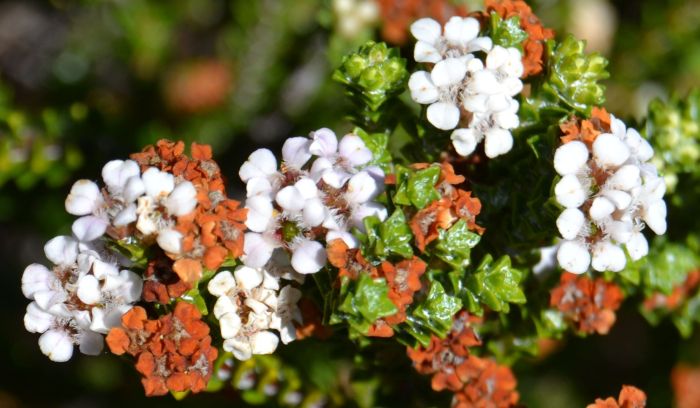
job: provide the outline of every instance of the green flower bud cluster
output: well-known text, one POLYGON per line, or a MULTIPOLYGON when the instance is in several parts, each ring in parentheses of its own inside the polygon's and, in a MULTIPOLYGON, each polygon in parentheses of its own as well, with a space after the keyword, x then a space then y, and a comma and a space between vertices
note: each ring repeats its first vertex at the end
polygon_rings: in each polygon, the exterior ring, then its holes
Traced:
POLYGON ((387 112, 383 107, 388 100, 404 91, 408 75, 405 59, 400 57, 399 49, 393 48, 388 48, 386 44, 369 41, 353 53, 349 54, 344 57, 340 66, 333 74, 333 79, 344 85, 351 100, 359 109, 359 117, 355 118, 359 125, 365 126, 378 123, 387 112))
POLYGON ((645 136, 650 139, 657 153, 655 163, 657 167, 664 176, 669 192, 673 192, 677 186, 679 174, 684 173, 694 176, 700 175, 697 165, 700 155, 700 91, 694 90, 684 100, 676 96, 667 102, 658 99, 653 101, 649 106, 647 120, 643 130, 645 136))
POLYGON ((548 76, 543 86, 544 90, 550 98, 566 106, 588 115, 593 106, 601 106, 605 100, 605 87, 597 82, 609 77, 609 73, 605 70, 608 62, 604 57, 596 53, 588 55, 585 52, 585 41, 576 39, 573 35, 568 35, 562 42, 558 43, 553 40, 547 41, 547 54, 548 60, 547 64, 548 76))

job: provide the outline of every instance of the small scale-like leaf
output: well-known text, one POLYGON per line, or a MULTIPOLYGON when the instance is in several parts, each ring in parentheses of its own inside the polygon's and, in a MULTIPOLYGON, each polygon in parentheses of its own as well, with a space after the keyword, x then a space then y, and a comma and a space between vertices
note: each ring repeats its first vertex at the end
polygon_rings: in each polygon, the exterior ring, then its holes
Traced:
POLYGON ((413 310, 412 315, 424 326, 440 337, 445 337, 452 326, 453 316, 462 308, 462 303, 459 298, 447 294, 439 281, 432 281, 428 295, 425 300, 421 303, 413 310))
POLYGON ((439 230, 439 237, 435 246, 435 255, 447 263, 456 268, 464 268, 470 264, 470 257, 471 249, 477 245, 481 238, 481 236, 469 230, 465 221, 461 219, 448 230, 439 230))
POLYGON ((407 194, 411 202, 416 208, 421 209, 423 208, 431 202, 440 198, 440 195, 435 187, 438 181, 441 171, 439 166, 430 166, 430 167, 417 171, 409 177, 407 184, 407 194))
POLYGON ((504 256, 494 263, 491 256, 487 255, 481 263, 475 272, 467 277, 465 287, 472 293, 467 293, 467 304, 469 304, 469 296, 475 296, 482 303, 494 311, 505 312, 509 312, 509 303, 525 303, 526 299, 520 284, 522 277, 522 272, 511 267, 510 259, 506 256, 504 256))
POLYGON ((490 36, 493 41, 493 44, 501 46, 505 48, 514 47, 522 51, 522 42, 529 37, 527 33, 520 28, 520 20, 518 16, 514 16, 506 19, 504 19, 498 14, 492 11, 490 21, 490 36))

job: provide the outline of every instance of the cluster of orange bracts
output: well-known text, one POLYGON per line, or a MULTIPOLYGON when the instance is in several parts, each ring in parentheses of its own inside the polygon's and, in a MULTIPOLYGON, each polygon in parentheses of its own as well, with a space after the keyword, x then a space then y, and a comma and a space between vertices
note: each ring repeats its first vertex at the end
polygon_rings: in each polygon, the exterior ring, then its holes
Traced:
POLYGON ((579 276, 565 272, 561 276, 560 284, 551 290, 550 305, 562 312, 567 320, 580 332, 589 334, 594 333, 607 334, 617 318, 615 312, 621 305, 623 298, 623 293, 618 286, 601 278, 592 279, 585 276, 579 276))
POLYGON ((142 383, 147 396, 165 395, 170 391, 180 392, 185 391, 199 392, 205 389, 213 370, 213 365, 218 353, 217 349, 211 345, 211 338, 209 334, 209 326, 201 320, 201 315, 194 305, 184 302, 178 302, 173 312, 162 316, 156 320, 149 320, 144 309, 137 306, 122 316, 122 327, 111 329, 106 339, 109 349, 116 355, 127 353, 136 358, 136 370, 143 375, 142 383))
POLYGON ((645 408, 647 398, 645 393, 636 387, 630 386, 623 386, 621 391, 617 400, 612 397, 608 397, 607 399, 597 399, 593 404, 589 404, 586 408, 645 408))
POLYGON ((462 312, 455 317, 452 330, 444 340, 432 335, 430 345, 426 347, 407 348, 407 353, 413 364, 414 368, 421 374, 432 375, 431 386, 436 391, 448 390, 454 392, 452 405, 459 408, 476 407, 508 407, 513 406, 519 401, 519 395, 516 389, 517 382, 511 370, 506 366, 502 366, 490 359, 478 357, 470 353, 469 347, 481 346, 481 341, 471 325, 481 320, 470 316, 466 312, 462 312))
MULTIPOLYGON (((455 187, 465 181, 464 176, 455 174, 453 167, 448 163, 442 163, 441 168, 441 174, 436 187, 441 197, 416 213, 410 220, 409 225, 415 238, 415 243, 420 251, 424 251, 427 245, 438 238, 440 229, 447 230, 461 219, 465 221, 469 229, 483 234, 484 229, 476 224, 476 216, 481 212, 481 204, 479 200, 471 196, 471 192, 455 187)), ((424 169, 429 165, 421 162, 411 166, 416 169, 424 169)))

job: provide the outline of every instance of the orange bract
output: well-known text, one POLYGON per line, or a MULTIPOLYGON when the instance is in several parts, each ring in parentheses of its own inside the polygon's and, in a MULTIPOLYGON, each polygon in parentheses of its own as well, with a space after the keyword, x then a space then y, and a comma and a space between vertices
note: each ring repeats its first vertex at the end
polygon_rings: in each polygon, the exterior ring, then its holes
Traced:
POLYGON ((200 279, 203 268, 215 271, 228 257, 235 258, 242 256, 247 209, 240 208, 240 202, 227 198, 223 179, 218 164, 213 160, 210 146, 193 143, 191 147, 191 158, 184 154, 185 146, 183 142, 173 142, 161 139, 156 145, 148 146, 140 153, 132 154, 131 158, 139 163, 143 171, 149 167, 153 167, 172 173, 176 179, 191 181, 197 192, 197 205, 193 213, 178 217, 175 229, 183 235, 182 244, 183 254, 176 257, 173 269, 183 282, 190 283, 200 279))
POLYGON ((136 357, 136 370, 144 376, 142 382, 147 396, 163 395, 171 391, 191 391, 195 394, 205 389, 213 370, 213 363, 218 353, 217 349, 211 346, 211 339, 208 325, 201 320, 201 315, 194 305, 183 302, 178 302, 173 313, 162 316, 156 320, 148 320, 145 310, 138 306, 133 308, 122 317, 122 327, 112 328, 106 338, 107 344, 112 352, 118 355, 126 353, 136 357))
POLYGON ((623 301, 623 295, 621 289, 613 283, 607 282, 601 278, 593 280, 585 276, 578 277, 573 274, 564 272, 561 277, 560 284, 551 291, 550 305, 561 311, 568 320, 573 323, 578 331, 590 334, 596 332, 600 334, 607 334, 616 320, 615 312, 623 301))
POLYGON ((445 23, 449 17, 456 15, 461 16, 467 16, 467 9, 463 6, 457 6, 448 0, 378 0, 383 24, 381 35, 385 41, 399 45, 405 44, 409 38, 409 29, 411 24, 416 20, 423 17, 430 17, 435 19, 441 23, 445 23))
POLYGON ((301 298, 298 303, 299 310, 301 311, 302 319, 303 323, 297 323, 295 320, 296 332, 296 340, 299 340, 310 337, 315 337, 322 340, 329 338, 332 334, 332 328, 323 325, 321 310, 310 300, 306 298, 301 298))
POLYGON ((563 134, 560 138, 563 144, 571 141, 578 140, 584 142, 591 150, 594 140, 602 133, 606 133, 611 131, 611 119, 609 113, 603 108, 594 107, 591 114, 591 118, 587 120, 575 117, 559 126, 563 134))
POLYGON ((187 283, 180 278, 173 268, 173 261, 169 258, 160 250, 156 255, 151 258, 148 263, 144 275, 145 278, 143 287, 142 298, 147 302, 155 302, 163 304, 169 303, 171 299, 178 298, 192 288, 192 285, 187 283))
MULTIPOLYGON (((415 238, 415 244, 421 251, 425 251, 426 246, 439 237, 439 231, 448 229, 460 219, 465 220, 469 229, 483 234, 484 229, 476 224, 476 216, 481 212, 481 204, 479 200, 471 196, 471 192, 454 187, 466 181, 464 177, 455 173, 452 165, 446 162, 441 164, 441 174, 435 189, 442 195, 441 199, 434 201, 424 208, 420 210, 411 218, 409 225, 415 238)), ((417 163, 411 166, 415 169, 423 169, 430 166, 425 163, 417 163)))
POLYGON ((646 405, 646 394, 637 387, 625 385, 622 389, 617 400, 611 397, 604 400, 598 399, 592 404, 588 404, 587 408, 644 408, 646 405))
POLYGON ((461 390, 455 393, 452 404, 453 407, 464 408, 470 408, 511 407, 516 405, 519 399, 519 393, 516 391, 517 381, 509 367, 500 365, 490 359, 485 359, 470 355, 467 364, 469 368, 468 376, 469 380, 461 390))
POLYGON ((523 50, 524 54, 522 60, 524 68, 523 78, 541 73, 544 65, 545 48, 544 44, 545 40, 554 38, 554 31, 550 29, 545 28, 526 2, 521 0, 486 0, 485 4, 487 13, 495 12, 503 18, 507 19, 515 16, 519 17, 520 25, 523 30, 527 33, 528 37, 523 43, 523 50))

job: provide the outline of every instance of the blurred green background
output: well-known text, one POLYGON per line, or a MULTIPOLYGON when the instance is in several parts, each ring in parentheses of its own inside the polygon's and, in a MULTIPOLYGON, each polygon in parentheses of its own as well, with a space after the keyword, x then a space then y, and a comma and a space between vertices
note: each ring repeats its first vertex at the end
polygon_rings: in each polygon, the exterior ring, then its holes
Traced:
MULTIPOLYGON (((125 156, 162 137, 212 144, 234 197, 240 197, 244 185, 237 180, 237 168, 257 146, 279 147, 284 138, 327 126, 341 132, 350 128, 344 117, 347 105, 341 87, 331 82, 331 73, 344 54, 371 38, 402 40, 385 28, 405 29, 398 17, 407 3, 431 4, 437 1, 361 0, 66 0, 41 1, 0 1, 0 258, 5 261, 0 283, 6 290, 0 310, 0 368, 0 407, 31 406, 91 407, 122 406, 201 406, 205 404, 240 406, 241 401, 233 390, 192 397, 178 403, 170 398, 145 399, 133 367, 109 354, 99 358, 79 357, 63 364, 50 363, 39 351, 36 336, 25 331, 21 320, 27 303, 21 294, 19 281, 25 264, 44 261, 42 244, 53 235, 70 232, 70 219, 62 207, 72 180, 98 177, 103 162, 125 156)), ((641 120, 651 99, 684 93, 700 84, 700 0, 539 0, 529 2, 546 25, 588 40, 589 50, 602 52, 610 61, 606 108, 618 116, 641 120)), ((665 323, 653 330, 631 306, 618 314, 618 322, 609 336, 572 339, 539 361, 524 361, 515 367, 523 402, 530 407, 580 407, 600 396, 616 395, 621 384, 633 384, 647 391, 650 407, 670 406, 673 397, 668 375, 678 359, 693 361, 700 357, 698 336, 682 343, 673 325, 665 323)), ((429 402, 427 378, 397 401, 412 401, 412 394, 423 393, 412 405, 429 402)), ((304 364, 296 366, 303 380, 314 381, 304 364)), ((413 54, 409 44, 397 44, 407 58, 413 54)), ((479 1, 463 1, 470 10, 478 8, 479 1)), ((396 375, 409 373, 407 361, 396 375)))

